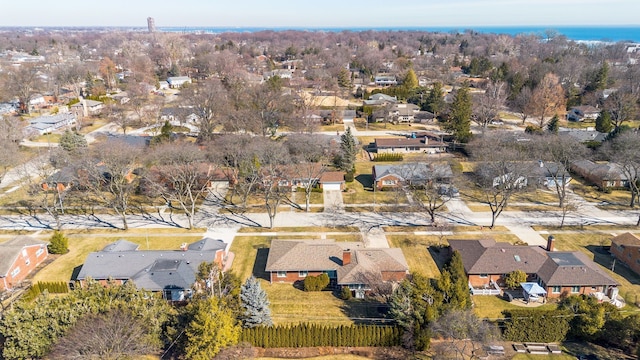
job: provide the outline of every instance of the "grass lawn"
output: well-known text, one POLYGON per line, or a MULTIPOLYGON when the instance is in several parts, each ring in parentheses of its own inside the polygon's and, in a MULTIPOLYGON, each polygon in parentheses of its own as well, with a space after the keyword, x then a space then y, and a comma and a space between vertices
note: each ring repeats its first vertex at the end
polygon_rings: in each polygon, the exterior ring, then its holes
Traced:
POLYGON ((307 292, 297 289, 291 284, 278 283, 270 284, 264 279, 261 283, 262 288, 266 291, 271 305, 272 318, 275 324, 314 322, 329 325, 348 325, 353 323, 347 314, 345 302, 334 295, 331 291, 311 292, 307 292))
POLYGON ((244 227, 238 230, 239 233, 251 233, 274 232, 285 232, 289 233, 296 232, 323 233, 321 232, 342 232, 359 233, 360 231, 358 227, 343 226, 337 227, 321 227, 275 227, 266 231, 262 228, 244 227))
MULTIPOLYGON (((477 316, 481 318, 497 319, 503 317, 502 310, 523 309, 523 307, 512 304, 496 296, 483 295, 472 296, 472 298, 474 305, 473 309, 477 316)), ((538 309, 543 309, 548 310, 553 309, 557 306, 552 303, 545 304, 535 308, 538 309)))
POLYGON ((437 244, 437 240, 422 236, 412 235, 386 235, 391 248, 401 248, 409 266, 409 270, 412 272, 419 273, 430 278, 438 278, 440 275, 440 271, 429 250, 430 246, 437 244))
POLYGON ((600 191, 596 186, 589 185, 581 178, 575 178, 571 180, 570 186, 576 194, 584 198, 587 202, 597 203, 605 210, 617 210, 619 209, 624 210, 629 209, 630 196, 630 192, 626 190, 612 190, 609 192, 600 191))
POLYGON ((143 235, 139 232, 118 231, 118 234, 100 233, 93 233, 73 231, 65 231, 66 236, 69 238, 69 252, 56 258, 53 262, 45 267, 34 276, 33 281, 62 281, 66 282, 70 280, 74 269, 82 264, 90 252, 101 250, 105 246, 110 243, 123 238, 129 241, 139 244, 141 250, 179 249, 180 245, 185 242, 190 243, 202 238, 202 234, 195 233, 191 236, 183 230, 174 229, 173 233, 167 232, 158 232, 154 229, 149 235, 143 235))
POLYGON ((47 134, 45 134, 37 137, 33 140, 34 142, 47 143, 52 143, 50 144, 59 143, 61 136, 61 134, 51 133, 47 134))

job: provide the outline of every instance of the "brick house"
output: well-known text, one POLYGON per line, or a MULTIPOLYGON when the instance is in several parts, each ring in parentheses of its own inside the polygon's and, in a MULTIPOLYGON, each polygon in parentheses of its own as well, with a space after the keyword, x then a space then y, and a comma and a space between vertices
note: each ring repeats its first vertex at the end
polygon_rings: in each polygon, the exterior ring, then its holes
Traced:
POLYGON ((570 170, 582 177, 590 184, 597 186, 601 189, 614 188, 628 188, 629 182, 620 165, 615 163, 598 163, 588 160, 578 160, 580 161, 575 161, 570 164, 570 170))
POLYGON ((87 257, 75 280, 79 281, 82 286, 89 279, 95 280, 106 285, 109 281, 119 284, 131 281, 139 288, 154 292, 161 292, 166 300, 180 301, 188 299, 191 294, 191 288, 196 281, 199 265, 204 262, 214 262, 224 269, 227 259, 226 244, 220 240, 205 238, 188 245, 186 243, 178 250, 139 250, 139 245, 122 239, 108 245, 100 251, 90 253, 87 257))
POLYGON ((446 152, 447 144, 443 142, 426 137, 420 138, 378 138, 374 139, 373 147, 370 145, 374 152, 379 153, 426 153, 433 154, 446 152))
POLYGON ((372 169, 372 174, 374 185, 377 189, 400 187, 406 185, 420 185, 431 184, 435 185, 450 184, 453 177, 453 173, 450 164, 444 163, 406 163, 398 165, 374 165, 372 169))
POLYGON ((342 171, 327 171, 322 173, 320 177, 318 182, 323 190, 338 190, 343 191, 345 188, 345 173, 342 171))
POLYGON ((41 263, 46 259, 48 255, 47 242, 43 241, 27 236, 19 236, 0 244, 0 291, 11 290, 23 280, 41 263))
POLYGON ((269 252, 265 269, 268 273, 270 282, 293 283, 297 281, 302 281, 308 276, 316 276, 324 273, 328 275, 333 286, 346 286, 355 293, 355 297, 362 297, 366 291, 370 290, 373 284, 399 282, 408 275, 408 265, 401 249, 395 248, 365 248, 361 242, 336 242, 332 240, 273 240, 269 252))
POLYGON ((640 274, 640 238, 632 233, 624 233, 613 238, 610 252, 617 260, 622 262, 626 265, 633 271, 638 274, 640 274))
POLYGON ((497 242, 493 239, 473 240, 449 240, 451 252, 456 251, 460 253, 469 282, 470 288, 490 288, 496 285, 502 288, 505 284, 505 275, 516 270, 523 270, 527 275, 527 282, 536 282, 547 291, 547 298, 557 298, 564 295, 603 293, 609 295, 617 288, 618 283, 613 279, 598 265, 581 252, 554 252, 554 240, 551 236, 546 247, 513 245, 509 243, 497 242))

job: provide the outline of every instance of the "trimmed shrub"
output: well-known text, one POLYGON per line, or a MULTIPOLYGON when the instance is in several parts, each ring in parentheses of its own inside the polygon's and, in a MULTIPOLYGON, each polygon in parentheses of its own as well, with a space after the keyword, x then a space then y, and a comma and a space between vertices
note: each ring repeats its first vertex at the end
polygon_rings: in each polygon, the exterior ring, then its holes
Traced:
POLYGON ((403 161, 404 156, 400 153, 380 153, 375 155, 373 161, 376 162, 386 162, 403 161))
POLYGON ((341 289, 340 298, 343 300, 350 300, 352 297, 352 293, 348 286, 343 286, 341 289))
POLYGON ((307 276, 304 281, 304 291, 322 291, 328 286, 330 282, 329 278, 327 274, 321 274, 317 276, 307 276))
POLYGON ((354 181, 355 179, 355 177, 354 172, 350 171, 345 174, 345 182, 349 183, 354 181))
POLYGON ((348 326, 342 325, 333 327, 317 324, 302 323, 294 325, 282 325, 267 327, 243 328, 240 338, 240 343, 245 342, 257 347, 269 348, 280 347, 313 347, 328 346, 343 347, 347 346, 360 347, 397 346, 401 344, 402 330, 396 326, 360 325, 352 325, 348 326))
POLYGON ((37 282, 30 287, 24 294, 21 299, 28 302, 32 301, 45 291, 45 290, 50 293, 57 293, 55 294, 68 293, 69 291, 68 284, 64 282, 37 282))
POLYGON ((564 341, 570 327, 569 322, 570 318, 568 311, 552 310, 515 309, 504 311, 505 318, 503 326, 504 331, 503 333, 505 340, 519 342, 559 342, 564 341))

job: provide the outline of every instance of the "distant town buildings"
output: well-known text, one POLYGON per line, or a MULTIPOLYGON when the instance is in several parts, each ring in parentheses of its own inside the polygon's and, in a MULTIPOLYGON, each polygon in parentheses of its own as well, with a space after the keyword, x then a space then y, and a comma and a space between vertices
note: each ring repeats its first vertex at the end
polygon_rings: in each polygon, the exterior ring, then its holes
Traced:
POLYGON ((155 21, 153 17, 149 17, 147 18, 148 32, 151 33, 156 32, 155 21))

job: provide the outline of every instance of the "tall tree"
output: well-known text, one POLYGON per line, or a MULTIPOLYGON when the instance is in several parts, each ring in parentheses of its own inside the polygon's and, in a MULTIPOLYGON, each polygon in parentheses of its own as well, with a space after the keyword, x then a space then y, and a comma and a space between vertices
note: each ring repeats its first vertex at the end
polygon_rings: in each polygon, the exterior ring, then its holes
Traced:
MULTIPOLYGON (((640 150, 637 145, 640 143, 640 134, 630 131, 625 131, 618 135, 608 144, 604 146, 603 151, 611 161, 619 165, 623 174, 627 179, 629 191, 631 196, 629 206, 633 209, 636 205, 637 200, 640 195, 640 150)), ((638 220, 638 225, 640 225, 640 216, 638 220)))
POLYGON ((558 76, 551 73, 549 73, 544 76, 542 80, 535 88, 532 94, 529 105, 534 115, 538 117, 539 127, 543 129, 549 117, 564 112, 566 103, 565 93, 560 83, 558 76))
POLYGON ((472 99, 469 90, 469 86, 466 82, 455 94, 453 102, 450 106, 449 121, 444 125, 445 130, 451 132, 457 142, 466 143, 471 139, 472 135, 470 129, 470 125, 472 114, 472 99))
POLYGON ((460 358, 465 359, 468 354, 474 354, 483 347, 496 340, 499 339, 499 333, 496 327, 492 323, 479 319, 475 313, 471 310, 450 310, 437 319, 431 326, 433 334, 446 340, 433 349, 433 351, 444 358, 460 358))
POLYGON ((530 158, 528 145, 504 135, 488 133, 470 143, 468 147, 472 157, 475 161, 475 173, 478 184, 483 191, 482 197, 478 200, 488 205, 492 213, 492 221, 490 227, 493 228, 498 217, 507 206, 513 195, 526 189, 526 179, 530 175, 533 164, 522 160, 530 158))
POLYGON ((340 169, 348 173, 355 173, 355 168, 356 158, 358 151, 357 145, 355 137, 351 133, 350 126, 345 131, 341 136, 341 140, 340 147, 341 152, 339 157, 338 166, 340 169))
POLYGON ((608 111, 604 110, 605 111, 601 111, 596 119, 595 123, 595 127, 596 131, 603 133, 607 133, 611 132, 614 128, 614 127, 611 121, 611 115, 608 111))
POLYGON ((226 92, 223 86, 217 80, 208 80, 198 84, 188 87, 181 92, 182 97, 184 100, 184 105, 192 108, 197 117, 198 137, 198 142, 205 142, 212 139, 217 126, 221 123, 222 111, 226 102, 225 96, 226 92))
POLYGON ((240 297, 242 306, 245 310, 242 317, 243 326, 249 328, 259 326, 271 326, 273 323, 271 318, 270 303, 265 292, 261 287, 259 281, 251 275, 241 287, 240 297))
POLYGON ((236 321, 228 310, 223 307, 218 298, 212 297, 207 299, 197 300, 191 303, 187 307, 187 311, 191 320, 188 324, 184 331, 185 340, 184 349, 184 354, 186 358, 197 360, 208 360, 213 358, 224 347, 237 344, 240 334, 240 327, 236 325, 236 321))
POLYGON ((325 163, 327 161, 328 147, 319 137, 310 135, 289 135, 286 142, 296 175, 304 181, 297 186, 304 190, 305 198, 305 211, 310 212, 310 200, 313 189, 318 185, 317 181, 327 170, 325 163))
POLYGON ((505 93, 506 84, 502 82, 496 83, 491 82, 487 85, 484 93, 477 96, 473 97, 473 121, 477 123, 483 130, 493 121, 499 119, 499 112, 506 100, 506 91, 505 93))
POLYGON ((426 110, 431 112, 437 117, 445 109, 446 103, 444 99, 444 92, 442 83, 438 82, 434 82, 432 86, 428 93, 426 101, 426 110))
POLYGON ((26 114, 30 114, 30 102, 33 96, 41 90, 43 86, 41 79, 38 74, 38 70, 35 65, 23 63, 18 67, 11 67, 4 75, 4 98, 12 98, 17 97, 20 104, 20 112, 26 114))
POLYGON ((405 74, 402 80, 402 85, 408 93, 419 86, 419 83, 418 78, 413 68, 409 68, 405 74))
POLYGON ((614 126, 614 130, 618 129, 623 123, 623 122, 634 119, 638 112, 638 95, 626 92, 617 91, 608 96, 604 103, 604 109, 609 112, 612 125, 614 126))

